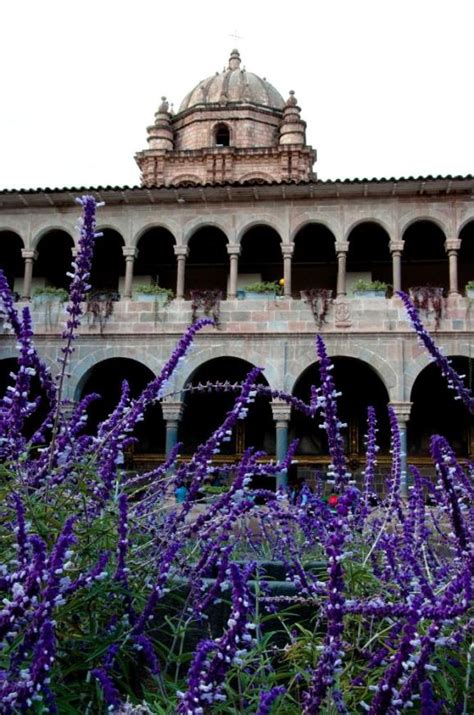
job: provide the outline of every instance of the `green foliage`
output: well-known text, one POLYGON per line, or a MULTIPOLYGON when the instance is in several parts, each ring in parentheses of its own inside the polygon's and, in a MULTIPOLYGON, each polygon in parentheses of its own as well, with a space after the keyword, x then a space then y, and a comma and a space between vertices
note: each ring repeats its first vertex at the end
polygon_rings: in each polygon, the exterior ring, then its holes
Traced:
POLYGON ((39 297, 44 297, 52 299, 50 300, 56 299, 62 302, 66 302, 68 298, 68 293, 65 289, 52 286, 37 287, 33 292, 33 299, 39 297))
POLYGON ((384 292, 388 289, 388 284, 384 282, 376 280, 377 281, 371 281, 363 279, 360 279, 356 282, 353 290, 357 292, 371 291, 384 292))
POLYGON ((162 287, 158 285, 154 284, 142 284, 134 287, 134 293, 136 297, 139 294, 149 295, 156 296, 165 296, 168 302, 174 299, 174 291, 171 289, 162 287))
POLYGON ((279 287, 276 282, 267 282, 263 281, 261 282, 256 282, 245 286, 241 289, 247 292, 258 293, 268 293, 277 294, 279 287))

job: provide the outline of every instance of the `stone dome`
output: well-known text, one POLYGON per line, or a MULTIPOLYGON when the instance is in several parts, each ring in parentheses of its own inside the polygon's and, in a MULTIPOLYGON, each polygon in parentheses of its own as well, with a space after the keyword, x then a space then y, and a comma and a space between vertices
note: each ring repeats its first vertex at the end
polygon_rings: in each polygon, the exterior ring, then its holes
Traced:
POLYGON ((241 60, 238 50, 233 50, 230 56, 228 68, 223 71, 201 81, 191 92, 186 95, 179 108, 180 113, 194 107, 205 105, 226 105, 232 103, 252 104, 258 106, 282 111, 285 103, 279 92, 266 80, 253 73, 240 68, 241 60))

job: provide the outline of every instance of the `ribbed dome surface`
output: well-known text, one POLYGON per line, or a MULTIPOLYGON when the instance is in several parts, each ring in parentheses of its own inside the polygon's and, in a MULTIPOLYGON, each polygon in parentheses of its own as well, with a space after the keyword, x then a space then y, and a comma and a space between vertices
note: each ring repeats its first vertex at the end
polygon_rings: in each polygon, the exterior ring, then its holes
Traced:
POLYGON ((211 104, 248 103, 279 110, 283 109, 285 102, 280 94, 266 79, 262 79, 257 75, 240 68, 240 56, 238 50, 233 50, 230 57, 228 68, 224 71, 201 81, 184 99, 179 108, 179 113, 195 106, 211 104))

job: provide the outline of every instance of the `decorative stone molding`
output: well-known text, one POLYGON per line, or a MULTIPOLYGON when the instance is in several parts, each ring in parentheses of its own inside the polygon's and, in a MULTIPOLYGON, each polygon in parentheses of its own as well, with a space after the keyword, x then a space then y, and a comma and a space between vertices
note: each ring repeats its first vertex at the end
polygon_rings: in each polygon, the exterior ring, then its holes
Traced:
POLYGON ((165 401, 161 403, 163 418, 167 421, 180 421, 182 418, 184 410, 184 404, 181 402, 167 402, 165 401))
POLYGON ((409 421, 411 409, 413 404, 412 402, 389 402, 390 405, 394 411, 397 418, 397 422, 401 425, 405 425, 409 421))
POLYGON ((277 422, 282 422, 280 421, 289 422, 291 415, 291 406, 284 402, 280 400, 273 400, 271 404, 273 419, 277 422))

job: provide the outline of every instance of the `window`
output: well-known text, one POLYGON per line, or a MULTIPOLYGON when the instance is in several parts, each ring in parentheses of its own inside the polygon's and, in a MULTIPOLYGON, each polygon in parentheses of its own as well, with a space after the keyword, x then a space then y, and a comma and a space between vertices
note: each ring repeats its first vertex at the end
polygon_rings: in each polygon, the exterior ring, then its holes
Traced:
POLYGON ((215 143, 217 147, 226 147, 230 145, 230 132, 228 127, 224 124, 218 124, 215 130, 215 143))

